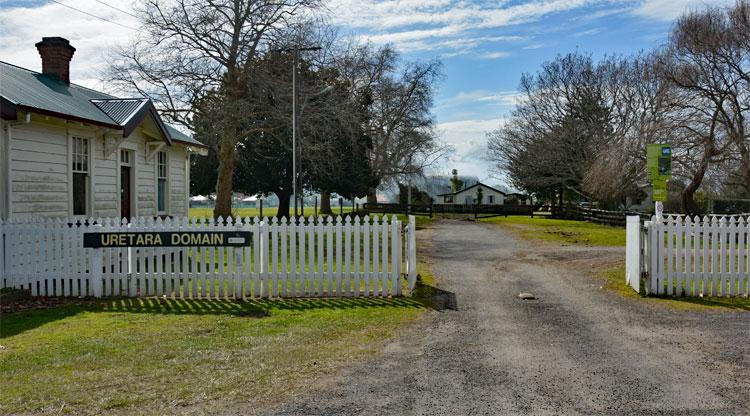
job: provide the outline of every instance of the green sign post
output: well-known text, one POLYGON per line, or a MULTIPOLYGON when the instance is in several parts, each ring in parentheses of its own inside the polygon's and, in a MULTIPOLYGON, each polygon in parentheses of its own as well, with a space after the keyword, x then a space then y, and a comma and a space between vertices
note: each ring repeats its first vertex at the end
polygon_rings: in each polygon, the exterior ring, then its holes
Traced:
POLYGON ((660 202, 666 201, 667 197, 667 189, 666 184, 672 175, 672 149, 671 145, 659 144, 647 144, 647 171, 648 177, 652 184, 653 192, 653 201, 660 202))

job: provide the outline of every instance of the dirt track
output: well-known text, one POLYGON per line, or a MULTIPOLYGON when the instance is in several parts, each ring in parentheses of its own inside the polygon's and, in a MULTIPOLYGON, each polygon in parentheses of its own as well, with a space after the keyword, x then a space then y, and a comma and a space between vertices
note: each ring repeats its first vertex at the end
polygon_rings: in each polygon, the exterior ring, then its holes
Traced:
POLYGON ((381 356, 354 366, 292 401, 270 410, 270 414, 368 415, 377 414, 461 415, 488 414, 750 414, 750 312, 681 311, 647 305, 643 300, 621 298, 600 288, 598 281, 582 274, 588 262, 606 262, 623 255, 617 250, 540 246, 524 242, 492 225, 443 220, 428 232, 430 262, 442 288, 455 293, 458 311, 431 312, 429 317, 387 347, 381 356), (517 298, 518 292, 532 292, 538 300, 524 301, 517 298))

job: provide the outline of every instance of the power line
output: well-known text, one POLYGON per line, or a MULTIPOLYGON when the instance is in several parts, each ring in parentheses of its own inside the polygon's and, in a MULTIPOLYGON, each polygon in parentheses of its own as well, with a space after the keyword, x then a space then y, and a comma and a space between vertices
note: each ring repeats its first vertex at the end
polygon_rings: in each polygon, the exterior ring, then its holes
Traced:
POLYGON ((74 10, 78 12, 103 21, 115 24, 124 28, 130 29, 131 30, 138 31, 138 29, 107 19, 90 13, 79 9, 69 5, 63 3, 57 0, 51 0, 52 2, 68 8, 74 10))
POLYGON ((139 18, 138 17, 131 13, 127 11, 121 9, 117 7, 111 5, 100 0, 94 0, 101 4, 111 8, 120 12, 128 15, 135 18, 139 18))

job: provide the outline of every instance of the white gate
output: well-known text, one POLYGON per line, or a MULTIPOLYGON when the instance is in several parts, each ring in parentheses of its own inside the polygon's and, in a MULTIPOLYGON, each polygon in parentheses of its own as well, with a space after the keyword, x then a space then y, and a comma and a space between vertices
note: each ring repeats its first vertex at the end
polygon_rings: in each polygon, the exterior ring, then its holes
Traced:
POLYGON ((204 219, 162 219, 140 218, 130 223, 105 218, 73 221, 41 219, 0 221, 0 282, 3 286, 31 289, 33 296, 163 296, 183 298, 397 296, 402 294, 402 269, 406 278, 406 288, 411 292, 416 282, 416 246, 414 217, 410 216, 405 230, 396 216, 375 217, 300 218, 296 221, 271 219, 208 220, 204 219), (143 232, 175 231, 252 231, 252 244, 248 247, 189 247, 83 248, 83 233, 88 232, 143 232))
POLYGON ((750 289, 750 225, 746 216, 696 217, 670 215, 663 218, 654 217, 641 228, 640 221, 633 217, 628 218, 627 239, 626 280, 631 284, 636 269, 642 271, 646 277, 646 293, 656 295, 681 296, 747 296, 750 289), (630 253, 640 252, 638 256, 630 253))

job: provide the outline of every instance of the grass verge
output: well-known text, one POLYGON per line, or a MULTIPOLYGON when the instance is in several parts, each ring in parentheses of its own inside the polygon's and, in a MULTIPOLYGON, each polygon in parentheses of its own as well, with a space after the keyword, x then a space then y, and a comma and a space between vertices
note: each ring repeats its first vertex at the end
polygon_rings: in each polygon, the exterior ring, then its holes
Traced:
POLYGON ((604 286, 607 289, 623 297, 630 298, 638 298, 650 303, 655 304, 665 305, 675 309, 690 310, 741 310, 750 311, 750 299, 741 297, 654 297, 642 295, 636 292, 624 282, 625 268, 624 262, 599 271, 597 275, 605 281, 604 286))
POLYGON ((411 298, 362 298, 241 301, 221 300, 121 299, 101 301, 71 300, 58 307, 5 314, 0 321, 0 414, 30 413, 39 414, 157 414, 222 413, 228 409, 249 408, 270 403, 316 382, 321 376, 381 350, 384 340, 393 337, 401 327, 415 320, 431 305, 418 294, 411 298))
POLYGON ((479 221, 501 225, 515 234, 525 239, 556 243, 595 246, 625 246, 625 228, 595 224, 581 221, 553 219, 538 217, 510 216, 508 217, 497 217, 480 219, 479 221))

